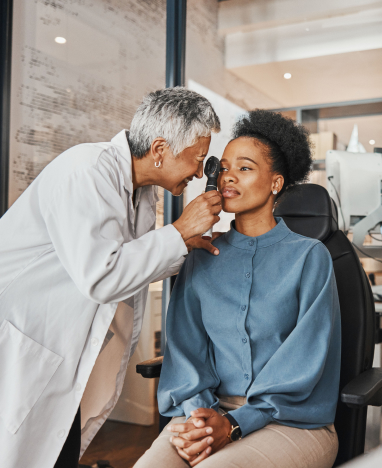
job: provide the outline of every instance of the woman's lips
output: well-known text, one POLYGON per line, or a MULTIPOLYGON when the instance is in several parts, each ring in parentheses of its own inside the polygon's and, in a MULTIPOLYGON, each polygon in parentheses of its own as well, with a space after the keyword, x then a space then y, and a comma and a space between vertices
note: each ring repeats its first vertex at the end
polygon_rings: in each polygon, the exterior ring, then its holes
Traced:
POLYGON ((222 192, 222 196, 225 198, 233 198, 240 195, 240 193, 235 189, 231 187, 225 187, 222 192))

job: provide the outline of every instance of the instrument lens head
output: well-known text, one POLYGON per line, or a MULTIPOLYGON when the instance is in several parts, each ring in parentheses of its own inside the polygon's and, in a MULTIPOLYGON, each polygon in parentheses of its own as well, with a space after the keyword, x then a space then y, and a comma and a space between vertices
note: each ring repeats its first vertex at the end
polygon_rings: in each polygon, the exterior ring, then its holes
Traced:
POLYGON ((205 175, 209 178, 217 178, 219 174, 220 170, 220 163, 219 159, 214 156, 212 156, 207 160, 204 171, 205 175))

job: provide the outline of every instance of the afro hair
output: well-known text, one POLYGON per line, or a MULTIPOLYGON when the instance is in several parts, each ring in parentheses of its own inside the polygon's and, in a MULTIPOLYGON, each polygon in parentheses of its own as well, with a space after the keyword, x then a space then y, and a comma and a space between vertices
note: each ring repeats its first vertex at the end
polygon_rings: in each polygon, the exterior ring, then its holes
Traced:
POLYGON ((285 117, 280 113, 270 111, 268 110, 259 109, 249 112, 236 123, 233 129, 233 139, 243 137, 254 138, 260 142, 268 148, 267 157, 269 157, 273 171, 280 174, 284 177, 284 185, 279 195, 281 195, 287 188, 296 184, 306 182, 309 174, 311 170, 313 161, 311 153, 311 145, 309 139, 309 133, 307 129, 301 125, 295 123, 292 119, 285 117))

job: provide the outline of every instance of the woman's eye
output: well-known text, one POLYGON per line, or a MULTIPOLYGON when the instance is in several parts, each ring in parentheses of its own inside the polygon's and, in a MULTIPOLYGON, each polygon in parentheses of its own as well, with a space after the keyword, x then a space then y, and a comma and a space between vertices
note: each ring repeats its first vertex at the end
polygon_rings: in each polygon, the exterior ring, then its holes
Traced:
POLYGON ((246 170, 251 170, 251 168, 247 167, 243 167, 239 170, 245 171, 246 170))
POLYGON ((226 171, 227 169, 228 168, 221 167, 220 170, 220 172, 226 171))

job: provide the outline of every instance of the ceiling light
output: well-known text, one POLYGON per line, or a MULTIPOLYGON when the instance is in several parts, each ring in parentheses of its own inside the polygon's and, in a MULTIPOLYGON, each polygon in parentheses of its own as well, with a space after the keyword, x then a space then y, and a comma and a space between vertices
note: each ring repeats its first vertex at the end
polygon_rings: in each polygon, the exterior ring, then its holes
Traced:
POLYGON ((369 142, 370 145, 374 145, 375 144, 375 140, 371 139, 369 142))
POLYGON ((308 28, 304 29, 307 31, 310 31, 310 29, 308 28))
POLYGON ((285 73, 284 76, 285 79, 290 79, 292 77, 291 73, 285 73))
POLYGON ((64 44, 66 43, 66 39, 62 37, 56 37, 55 40, 56 43, 60 44, 64 44))

